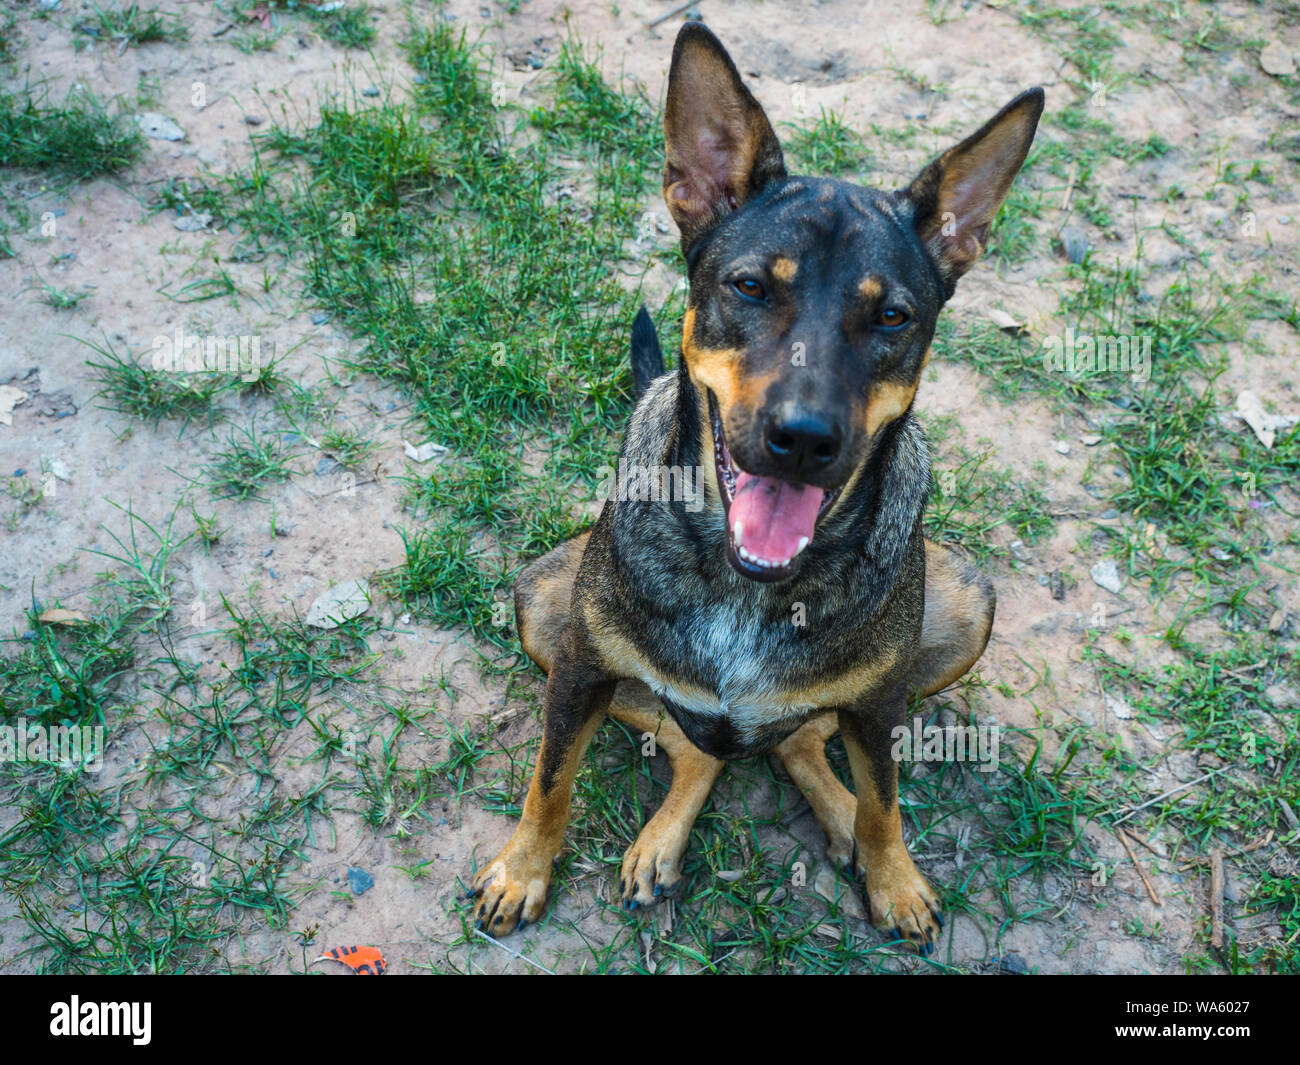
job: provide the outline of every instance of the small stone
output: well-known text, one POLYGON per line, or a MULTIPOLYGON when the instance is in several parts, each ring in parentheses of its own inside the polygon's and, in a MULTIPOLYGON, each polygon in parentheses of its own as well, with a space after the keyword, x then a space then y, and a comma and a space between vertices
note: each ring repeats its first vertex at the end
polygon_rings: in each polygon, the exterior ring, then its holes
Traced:
POLYGON ((347 872, 350 888, 355 896, 361 896, 373 887, 375 882, 373 876, 363 869, 356 867, 349 867, 347 872))
POLYGON ((1029 973, 1029 968, 1025 961, 1019 956, 1013 953, 997 959, 998 964, 1000 971, 1007 973, 1019 975, 1024 975, 1029 973))
POLYGON ((1119 518, 1120 512, 1114 508, 1108 508, 1101 513, 1100 518, 1103 520, 1113 520, 1119 518))
POLYGON ((207 229, 212 221, 212 214, 204 212, 196 212, 183 215, 172 220, 174 228, 183 232, 198 232, 207 229))
POLYGON ((1094 583, 1113 594, 1118 595, 1124 587, 1124 581, 1119 572, 1116 562, 1112 559, 1104 559, 1091 566, 1090 575, 1094 583))
POLYGON ((351 619, 365 614, 371 604, 368 583, 363 580, 350 580, 339 583, 318 597, 309 609, 304 623, 315 628, 332 629, 351 619))
POLYGON ((1295 73, 1297 69, 1295 54, 1283 43, 1275 40, 1271 42, 1262 49, 1259 58, 1260 67, 1267 73, 1274 76, 1289 76, 1295 73))
POLYGON ((722 870, 717 873, 718 879, 728 883, 735 883, 742 879, 743 875, 743 871, 739 870, 722 870))
POLYGON ((1080 442, 1089 447, 1095 446, 1101 442, 1103 438, 1102 436, 1095 434, 1087 434, 1080 437, 1080 442))
POLYGON ((1281 631, 1286 622, 1286 611, 1278 608, 1271 616, 1268 623, 1268 630, 1275 633, 1281 631))
POLYGON ((1023 563, 1028 563, 1032 561, 1032 556, 1022 541, 1018 539, 1010 543, 1009 548, 1012 555, 1019 561, 1023 563))
POLYGON ((380 96, 380 89, 373 87, 368 87, 362 90, 362 95, 371 98, 376 98, 380 96))
POLYGON ((145 112, 136 116, 136 121, 142 132, 149 138, 170 141, 180 141, 185 139, 185 133, 175 122, 163 115, 152 112, 145 112))
POLYGON ((1031 631, 1034 635, 1041 636, 1049 635, 1055 632, 1059 629, 1061 618, 1061 614, 1053 614, 1045 617, 1034 623, 1031 627, 1031 631))
POLYGON ((324 324, 329 321, 331 316, 328 312, 320 311, 311 314, 311 323, 314 325, 319 325, 324 324))
POLYGON ((1058 237, 1062 250, 1070 263, 1075 264, 1080 264, 1085 260, 1090 248, 1088 238, 1082 230, 1074 226, 1068 225, 1059 230, 1058 237))
POLYGON ((1053 599, 1060 601, 1064 599, 1065 593, 1065 589, 1064 576, 1062 571, 1058 569, 1052 571, 1048 576, 1050 591, 1053 599))
POLYGON ((1052 448, 1058 453, 1062 455, 1068 455, 1070 452, 1070 446, 1068 442, 1060 440, 1052 440, 1052 448))
POLYGON ((814 889, 824 899, 837 907, 841 915, 855 919, 864 920, 866 915, 862 902, 857 893, 851 886, 839 884, 835 873, 828 868, 823 868, 817 874, 814 880, 814 889))
POLYGON ((1133 716, 1133 709, 1129 703, 1122 698, 1106 693, 1104 697, 1107 711, 1122 720, 1130 720, 1133 716))

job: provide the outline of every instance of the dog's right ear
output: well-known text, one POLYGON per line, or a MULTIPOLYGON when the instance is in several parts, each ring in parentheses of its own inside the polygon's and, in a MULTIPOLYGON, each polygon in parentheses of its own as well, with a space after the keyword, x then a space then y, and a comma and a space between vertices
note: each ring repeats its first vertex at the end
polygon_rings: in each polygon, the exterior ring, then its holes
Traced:
POLYGON ((681 232, 684 251, 729 213, 739 207, 771 181, 786 175, 781 147, 762 108, 744 84, 732 60, 717 38, 702 23, 686 22, 677 36, 669 75, 665 115, 666 161, 664 171, 664 199, 681 232))

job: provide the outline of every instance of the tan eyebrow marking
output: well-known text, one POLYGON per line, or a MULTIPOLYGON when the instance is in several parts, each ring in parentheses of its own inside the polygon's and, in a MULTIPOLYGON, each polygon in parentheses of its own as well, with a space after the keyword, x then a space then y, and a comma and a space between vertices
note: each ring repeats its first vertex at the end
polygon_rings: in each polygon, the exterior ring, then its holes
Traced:
POLYGON ((798 264, 789 258, 783 257, 779 257, 773 263, 771 268, 773 276, 779 280, 788 283, 793 279, 797 272, 798 268, 798 264))
POLYGON ((879 280, 870 276, 862 279, 858 286, 858 291, 866 300, 875 300, 880 298, 883 294, 883 287, 879 280))

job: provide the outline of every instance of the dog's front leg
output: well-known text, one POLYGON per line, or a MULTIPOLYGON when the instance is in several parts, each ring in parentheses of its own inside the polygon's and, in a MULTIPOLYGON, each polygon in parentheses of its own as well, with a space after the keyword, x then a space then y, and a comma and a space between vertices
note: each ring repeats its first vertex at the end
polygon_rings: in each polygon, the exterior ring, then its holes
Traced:
POLYGON ((839 711, 839 723, 855 784, 857 808, 854 826, 857 875, 863 880, 875 927, 908 940, 925 953, 930 952, 942 924, 940 901, 916 868, 904 844, 898 795, 898 766, 892 754, 894 728, 904 723, 907 703, 901 692, 869 709, 839 711))
POLYGON ((545 906, 553 862, 560 849, 570 815, 573 782, 580 762, 611 700, 616 683, 587 642, 570 623, 562 636, 546 687, 542 744, 519 824, 504 850, 475 876, 470 894, 478 898, 475 926, 493 935, 503 935, 539 918, 545 906))

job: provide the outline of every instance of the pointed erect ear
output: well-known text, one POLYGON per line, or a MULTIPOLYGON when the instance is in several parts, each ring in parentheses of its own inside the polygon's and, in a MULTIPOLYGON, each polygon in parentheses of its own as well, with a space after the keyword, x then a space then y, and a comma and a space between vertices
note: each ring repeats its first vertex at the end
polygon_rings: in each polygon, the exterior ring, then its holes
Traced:
POLYGON ((1034 88, 1016 97, 982 128, 926 166, 904 193, 915 205, 915 225, 920 238, 938 264, 950 294, 958 278, 968 270, 984 251, 991 224, 1029 150, 1044 106, 1045 95, 1041 88, 1034 88))
POLYGON ((767 184, 786 173, 780 145, 763 110, 744 84, 732 60, 715 36, 702 23, 686 22, 676 38, 668 82, 665 116, 666 162, 664 172, 664 198, 682 233, 683 250, 767 184))

